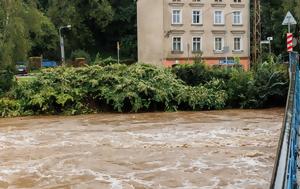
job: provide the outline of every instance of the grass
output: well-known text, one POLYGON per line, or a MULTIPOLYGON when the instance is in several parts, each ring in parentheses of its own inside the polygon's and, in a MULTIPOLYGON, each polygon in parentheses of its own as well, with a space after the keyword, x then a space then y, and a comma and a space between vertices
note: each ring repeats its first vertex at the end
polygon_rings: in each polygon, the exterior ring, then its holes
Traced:
POLYGON ((34 76, 16 76, 16 78, 19 83, 24 82, 29 82, 34 80, 37 78, 34 76))

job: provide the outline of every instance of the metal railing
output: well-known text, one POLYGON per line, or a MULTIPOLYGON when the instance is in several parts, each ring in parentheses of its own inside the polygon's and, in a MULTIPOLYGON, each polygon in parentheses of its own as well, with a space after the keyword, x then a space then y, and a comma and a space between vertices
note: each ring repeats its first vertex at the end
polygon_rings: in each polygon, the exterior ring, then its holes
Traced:
POLYGON ((290 82, 289 91, 286 108, 284 120, 279 142, 275 164, 273 171, 273 174, 271 182, 270 189, 294 189, 298 188, 297 178, 297 174, 298 168, 297 169, 298 151, 299 122, 300 104, 300 96, 299 57, 298 53, 292 52, 290 55, 290 82))

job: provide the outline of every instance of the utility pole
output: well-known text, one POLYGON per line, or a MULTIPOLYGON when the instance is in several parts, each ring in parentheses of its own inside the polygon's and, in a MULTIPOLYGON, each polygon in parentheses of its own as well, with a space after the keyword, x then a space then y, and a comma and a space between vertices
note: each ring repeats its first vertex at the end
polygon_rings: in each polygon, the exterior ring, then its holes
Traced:
POLYGON ((261 7, 260 0, 254 0, 253 7, 253 14, 254 12, 253 19, 253 43, 252 56, 252 60, 254 64, 256 64, 260 61, 261 53, 260 45, 261 41, 261 7))

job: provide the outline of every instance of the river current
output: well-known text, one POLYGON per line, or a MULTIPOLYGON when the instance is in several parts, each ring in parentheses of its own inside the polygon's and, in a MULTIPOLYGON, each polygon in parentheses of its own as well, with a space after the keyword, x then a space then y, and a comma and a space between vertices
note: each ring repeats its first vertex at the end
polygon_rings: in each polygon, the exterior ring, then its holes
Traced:
POLYGON ((159 113, 124 114, 100 114, 69 117, 55 116, 0 119, 0 189, 23 189, 27 188, 40 189, 167 189, 171 188, 180 189, 261 189, 268 188, 271 177, 284 111, 283 109, 269 109, 265 110, 236 110, 193 112, 159 113))

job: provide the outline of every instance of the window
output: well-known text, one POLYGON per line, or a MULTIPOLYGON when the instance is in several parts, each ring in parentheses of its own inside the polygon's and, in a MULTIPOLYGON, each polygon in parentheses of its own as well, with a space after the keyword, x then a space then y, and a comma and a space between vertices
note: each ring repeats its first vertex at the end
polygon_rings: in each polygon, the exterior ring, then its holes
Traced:
POLYGON ((173 37, 172 47, 172 51, 182 51, 182 42, 181 39, 182 41, 181 37, 173 37))
POLYGON ((221 25, 219 24, 224 24, 224 16, 223 11, 215 11, 214 14, 214 24, 221 25))
POLYGON ((173 2, 181 2, 181 0, 173 0, 173 2))
POLYGON ((201 11, 199 10, 193 10, 192 13, 192 23, 195 24, 202 24, 202 20, 201 11))
POLYGON ((201 37, 193 37, 192 45, 193 43, 192 50, 194 52, 200 52, 201 50, 201 37))
POLYGON ((193 2, 201 2, 201 0, 193 0, 193 2))
POLYGON ((222 2, 222 0, 215 0, 215 2, 222 2))
POLYGON ((182 19, 181 16, 182 18, 181 11, 182 10, 172 10, 172 24, 181 24, 182 19))
POLYGON ((234 3, 241 3, 241 0, 234 0, 234 3))
POLYGON ((215 37, 215 41, 214 48, 215 51, 222 51, 223 49, 223 38, 221 37, 215 37))
POLYGON ((242 42, 241 37, 234 37, 234 51, 241 51, 242 49, 242 42))
POLYGON ((233 24, 236 25, 242 24, 242 16, 240 11, 236 11, 234 12, 233 13, 233 24))

